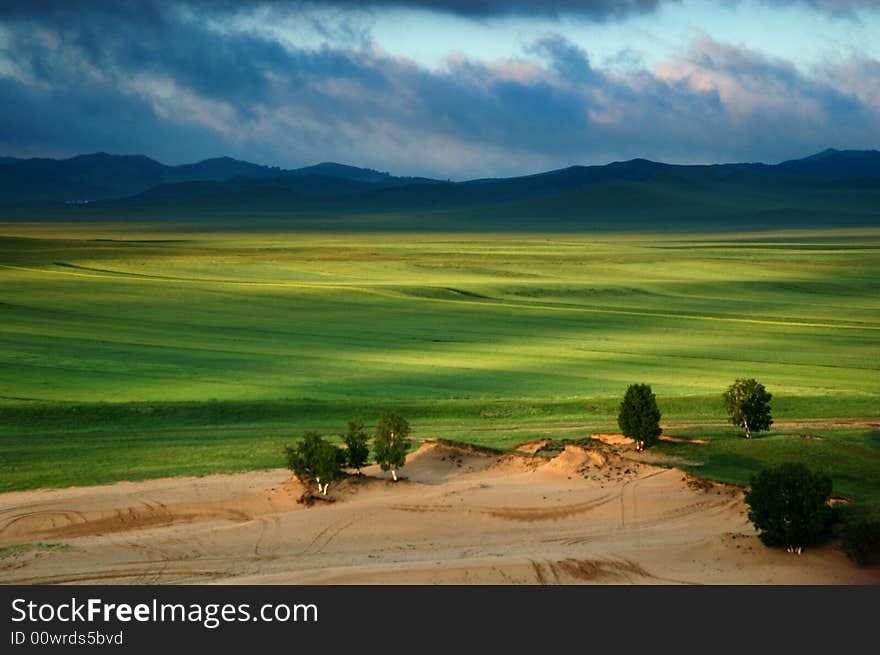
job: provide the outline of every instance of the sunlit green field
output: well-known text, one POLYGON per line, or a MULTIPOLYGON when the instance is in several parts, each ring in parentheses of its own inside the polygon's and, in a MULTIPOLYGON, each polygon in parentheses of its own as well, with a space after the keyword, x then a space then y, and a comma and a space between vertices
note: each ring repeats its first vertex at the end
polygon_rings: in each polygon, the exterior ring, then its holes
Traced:
POLYGON ((443 436, 505 447, 536 435, 576 436, 615 429, 615 403, 630 382, 649 382, 658 396, 668 432, 716 435, 720 444, 737 438, 725 422, 719 394, 737 377, 756 377, 773 393, 777 435, 846 433, 844 440, 877 461, 880 398, 880 230, 686 236, 641 234, 553 235, 358 234, 207 232, 162 232, 145 227, 0 224, 0 490, 281 465, 280 448, 307 427, 336 433, 353 414, 372 422, 383 408, 397 408, 412 421, 415 437, 443 436))

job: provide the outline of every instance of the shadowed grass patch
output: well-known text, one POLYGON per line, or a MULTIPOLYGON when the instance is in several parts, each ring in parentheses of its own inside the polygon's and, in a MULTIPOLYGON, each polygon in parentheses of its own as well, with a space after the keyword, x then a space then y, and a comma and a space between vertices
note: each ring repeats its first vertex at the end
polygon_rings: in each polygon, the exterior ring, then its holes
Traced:
POLYGON ((58 542, 36 542, 32 543, 17 544, 5 546, 0 546, 0 560, 19 556, 30 552, 55 551, 60 551, 69 550, 72 548, 69 544, 58 542))

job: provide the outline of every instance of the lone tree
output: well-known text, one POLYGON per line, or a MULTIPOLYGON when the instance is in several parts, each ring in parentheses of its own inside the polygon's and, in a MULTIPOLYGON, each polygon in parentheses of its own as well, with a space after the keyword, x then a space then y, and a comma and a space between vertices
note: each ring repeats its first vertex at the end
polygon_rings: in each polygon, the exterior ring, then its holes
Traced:
POLYGON ((374 442, 376 461, 382 471, 391 471, 393 479, 397 481, 397 469, 404 467, 407 448, 405 440, 410 431, 410 426, 404 418, 393 412, 384 412, 380 417, 374 442))
POLYGON ((284 448, 289 467, 299 478, 308 484, 312 482, 317 483, 319 492, 326 496, 330 482, 337 480, 342 476, 342 466, 345 461, 345 454, 341 449, 326 442, 316 432, 311 431, 304 433, 303 438, 296 446, 284 448))
POLYGON ((637 450, 641 451, 656 442, 662 431, 659 424, 661 414, 656 403, 656 398, 648 384, 634 384, 629 386, 621 403, 618 418, 618 424, 623 435, 636 441, 637 450))
POLYGON ((766 545, 772 547, 786 547, 789 552, 801 553, 804 547, 813 543, 825 532, 832 515, 828 502, 832 489, 832 481, 827 475, 812 472, 800 463, 786 463, 775 467, 766 469, 751 478, 749 491, 745 494, 745 500, 749 507, 748 517, 758 532, 759 539, 766 545))
POLYGON ((769 402, 773 395, 766 391, 765 387, 754 379, 737 379, 723 394, 724 403, 731 423, 745 429, 745 438, 751 438, 752 431, 757 432, 769 429, 773 422, 769 402))
POLYGON ((359 419, 348 420, 346 435, 345 433, 343 440, 347 448, 346 453, 346 462, 348 466, 359 471, 367 463, 369 454, 368 440, 363 421, 359 419))

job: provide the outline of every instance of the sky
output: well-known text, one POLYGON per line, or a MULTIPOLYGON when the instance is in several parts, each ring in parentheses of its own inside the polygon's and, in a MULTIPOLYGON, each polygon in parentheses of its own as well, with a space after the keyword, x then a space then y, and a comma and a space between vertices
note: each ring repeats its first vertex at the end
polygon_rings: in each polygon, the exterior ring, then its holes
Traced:
POLYGON ((329 160, 406 175, 459 179, 527 174, 578 164, 600 164, 639 157, 675 163, 779 162, 831 148, 880 148, 880 3, 875 0, 508 0, 351 0, 264 2, 257 0, 3 0, 0 4, 0 155, 20 157, 65 157, 98 151, 146 155, 172 165, 223 155, 290 169, 329 160))

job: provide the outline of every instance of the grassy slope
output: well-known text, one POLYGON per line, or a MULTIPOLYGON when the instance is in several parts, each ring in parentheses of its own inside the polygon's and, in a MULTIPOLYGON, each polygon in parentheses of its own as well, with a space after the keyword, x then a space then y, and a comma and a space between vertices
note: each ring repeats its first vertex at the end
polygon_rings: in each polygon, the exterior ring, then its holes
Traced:
POLYGON ((832 476, 835 494, 858 500, 872 507, 872 511, 880 511, 880 428, 784 430, 750 441, 740 438, 714 440, 707 445, 663 443, 658 450, 686 469, 699 475, 746 485, 750 476, 768 465, 776 465, 786 462, 800 462, 812 469, 822 471, 832 476))
POLYGON ((203 229, 223 221, 240 229, 300 230, 324 233, 329 229, 342 232, 380 231, 433 232, 561 232, 677 230, 700 233, 774 228, 876 227, 880 218, 880 190, 874 178, 835 181, 820 177, 798 177, 706 167, 655 170, 643 181, 644 164, 623 163, 614 171, 562 171, 552 174, 487 183, 458 185, 438 184, 407 186, 351 195, 342 191, 352 183, 332 179, 288 180, 284 185, 306 185, 301 190, 265 189, 266 180, 247 182, 240 180, 220 184, 206 196, 205 182, 167 188, 107 204, 66 205, 20 208, 0 205, 0 221, 50 221, 138 223, 191 224, 203 229))
MULTIPOLYGON (((706 447, 664 445, 671 456, 705 463, 704 472, 741 482, 761 462, 791 455, 833 460, 843 475, 869 473, 855 463, 876 461, 876 430, 841 430, 826 423, 807 431, 827 437, 821 443, 783 434, 749 444, 735 439, 724 428, 718 393, 737 376, 755 376, 774 392, 777 421, 838 417, 875 423, 880 412, 877 343, 880 332, 880 235, 877 231, 683 237, 667 235, 331 235, 279 233, 160 233, 136 227, 2 226, 0 244, 0 490, 275 466, 282 446, 306 426, 336 432, 352 414, 371 421, 385 405, 396 406, 410 418, 418 436, 443 436, 505 447, 535 435, 577 436, 614 429, 615 400, 633 380, 652 383, 672 430, 719 436, 706 447)), ((874 497, 879 490, 839 478, 855 496, 874 497)))

